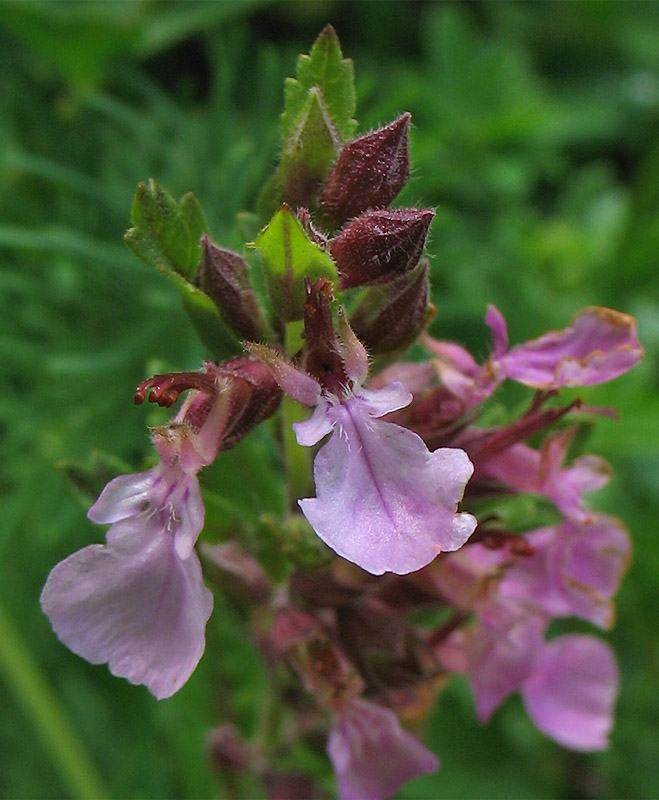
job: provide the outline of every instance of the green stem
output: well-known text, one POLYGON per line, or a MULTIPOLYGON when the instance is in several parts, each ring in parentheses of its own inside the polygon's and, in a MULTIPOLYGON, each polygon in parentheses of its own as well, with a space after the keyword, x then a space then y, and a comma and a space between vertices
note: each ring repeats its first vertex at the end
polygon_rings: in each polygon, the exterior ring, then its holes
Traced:
POLYGON ((0 603, 0 672, 19 703, 23 706, 63 783, 74 797, 88 800, 109 797, 109 793, 89 757, 75 729, 55 695, 48 686, 44 675, 35 662, 27 646, 18 633, 10 618, 0 603))

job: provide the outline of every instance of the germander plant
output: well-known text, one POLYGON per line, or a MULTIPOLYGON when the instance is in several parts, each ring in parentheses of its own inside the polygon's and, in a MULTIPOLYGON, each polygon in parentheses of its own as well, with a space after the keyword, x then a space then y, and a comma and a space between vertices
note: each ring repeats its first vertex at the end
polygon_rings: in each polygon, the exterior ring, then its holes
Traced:
POLYGON ((552 619, 575 616, 604 629, 613 623, 613 598, 630 557, 630 540, 621 522, 590 510, 583 496, 607 483, 612 472, 601 457, 569 454, 581 418, 614 414, 576 399, 561 403, 560 390, 614 380, 643 356, 632 317, 597 306, 582 311, 566 328, 510 348, 504 318, 492 305, 485 311, 493 342, 490 357, 481 365, 459 344, 433 339, 424 331, 434 314, 424 249, 434 210, 390 207, 409 177, 408 114, 355 139, 353 70, 328 26, 286 84, 280 164, 262 191, 252 239, 239 254, 215 242, 192 193, 177 203, 153 180, 138 188, 126 241, 139 257, 163 271, 175 284, 211 357, 199 371, 155 375, 138 386, 134 400, 170 407, 187 394, 171 422, 151 429, 158 461, 150 470, 112 478, 88 512, 91 521, 110 525, 105 544, 92 544, 64 560, 51 571, 40 600, 58 637, 74 652, 151 691, 159 699, 171 696, 186 682, 202 657, 213 598, 204 577, 220 592, 229 588, 257 642, 281 707, 273 717, 274 736, 249 743, 226 723, 211 734, 211 749, 222 770, 257 774, 271 797, 319 795, 312 776, 289 775, 284 754, 293 741, 324 738, 342 800, 375 800, 393 795, 410 777, 438 769, 439 761, 416 737, 421 721, 452 674, 465 673, 473 690, 478 718, 484 723, 509 694, 519 691, 535 726, 566 747, 586 751, 606 748, 619 684, 615 659, 608 645, 590 634, 546 636, 552 619), (280 460, 284 503, 243 515, 217 490, 215 469, 203 471, 260 426, 280 460), (505 380, 531 388, 522 412, 491 415, 491 396, 505 380), (536 498, 515 514, 514 504, 522 493, 536 498), (414 342, 417 361, 399 360, 414 342))

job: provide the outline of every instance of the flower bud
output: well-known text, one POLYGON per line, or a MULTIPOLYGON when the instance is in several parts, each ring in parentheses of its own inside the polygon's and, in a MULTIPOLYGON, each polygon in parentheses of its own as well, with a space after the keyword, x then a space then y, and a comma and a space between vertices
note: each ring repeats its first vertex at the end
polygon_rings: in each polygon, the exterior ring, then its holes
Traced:
POLYGON ((226 320, 240 337, 256 340, 263 337, 266 327, 258 302, 250 281, 246 262, 239 254, 216 245, 204 234, 201 239, 202 249, 202 258, 195 279, 196 285, 212 298, 226 320))
POLYGON ((410 114, 406 113, 385 127, 351 141, 342 150, 323 187, 320 198, 320 209, 323 215, 335 224, 339 225, 369 208, 376 207, 386 207, 396 196, 405 184, 409 176, 409 152, 408 133, 410 114))
POLYGON ((404 274, 384 286, 374 287, 368 290, 352 314, 350 323, 356 335, 372 355, 391 353, 405 348, 411 344, 434 316, 435 308, 429 301, 428 261, 424 260, 412 271, 404 274))
POLYGON ((330 243, 330 253, 336 265, 341 289, 359 286, 387 283, 400 275, 413 269, 420 260, 429 226, 434 216, 434 210, 400 209, 393 210, 384 209, 366 211, 347 225, 330 243))

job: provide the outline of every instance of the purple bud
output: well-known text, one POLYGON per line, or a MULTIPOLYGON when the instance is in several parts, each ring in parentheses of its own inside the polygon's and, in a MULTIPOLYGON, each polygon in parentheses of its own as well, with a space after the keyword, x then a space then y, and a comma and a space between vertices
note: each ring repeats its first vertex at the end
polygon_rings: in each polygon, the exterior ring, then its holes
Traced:
POLYGON ((375 285, 388 282, 413 269, 420 260, 429 226, 434 216, 433 209, 383 209, 367 211, 347 224, 330 244, 330 253, 336 264, 341 289, 365 285, 375 285))
POLYGON ((216 245, 205 235, 201 237, 202 249, 202 258, 195 279, 197 286, 210 296, 233 329, 243 338, 258 339, 264 335, 266 327, 256 296, 251 285, 246 262, 239 254, 216 245))
POLYGON ((369 208, 388 206, 405 184, 409 176, 409 154, 408 133, 410 114, 406 113, 385 127, 351 141, 342 150, 321 192, 320 201, 321 212, 334 223, 339 225, 369 208))
POLYGON ((413 342, 429 322, 434 314, 434 307, 429 302, 429 263, 425 260, 412 271, 381 287, 373 287, 366 292, 353 313, 350 322, 356 334, 371 354, 376 355, 384 353, 388 354, 405 348, 413 342))

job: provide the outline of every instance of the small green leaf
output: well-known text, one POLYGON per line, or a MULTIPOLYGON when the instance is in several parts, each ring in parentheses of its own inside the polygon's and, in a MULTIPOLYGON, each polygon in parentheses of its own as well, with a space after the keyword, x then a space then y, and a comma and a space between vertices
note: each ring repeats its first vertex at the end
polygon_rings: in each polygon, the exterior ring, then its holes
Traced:
POLYGON ((133 226, 124 237, 127 244, 140 259, 162 271, 174 284, 181 297, 187 312, 201 340, 216 360, 223 360, 241 351, 240 343, 223 319, 211 298, 191 282, 197 271, 202 254, 201 237, 208 229, 200 206, 192 193, 186 194, 178 204, 153 178, 147 184, 139 183, 132 209, 133 226))
POLYGON ((328 25, 321 33, 314 44, 309 55, 300 55, 297 62, 296 79, 288 78, 285 82, 285 109, 282 115, 282 138, 285 142, 299 122, 303 113, 309 91, 314 87, 320 89, 326 107, 339 134, 345 139, 351 138, 356 127, 356 122, 353 118, 356 106, 356 97, 354 83, 354 70, 352 60, 343 58, 338 38, 332 26, 328 25))
POLYGON ((187 279, 193 279, 201 256, 200 238, 208 229, 201 207, 192 193, 186 194, 178 204, 153 178, 146 184, 140 182, 134 199, 131 214, 133 226, 125 235, 125 241, 138 257, 146 263, 164 270, 172 270, 187 279))
POLYGON ((270 222, 256 238, 254 245, 263 261, 269 293, 274 311, 284 323, 302 319, 306 296, 304 278, 314 281, 320 278, 326 278, 334 282, 337 278, 335 266, 328 254, 319 246, 310 240, 298 219, 287 206, 282 206, 276 213, 270 222))

